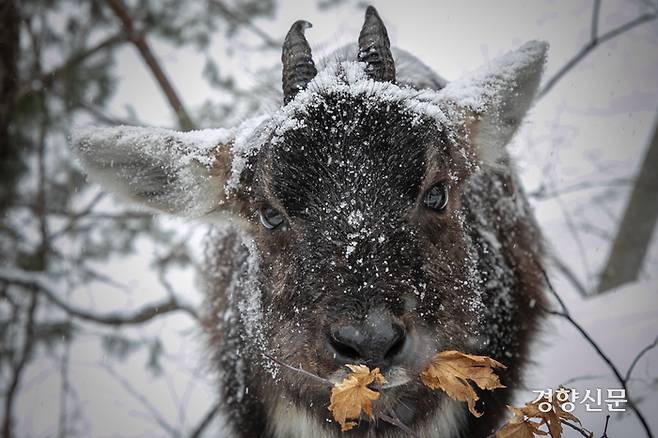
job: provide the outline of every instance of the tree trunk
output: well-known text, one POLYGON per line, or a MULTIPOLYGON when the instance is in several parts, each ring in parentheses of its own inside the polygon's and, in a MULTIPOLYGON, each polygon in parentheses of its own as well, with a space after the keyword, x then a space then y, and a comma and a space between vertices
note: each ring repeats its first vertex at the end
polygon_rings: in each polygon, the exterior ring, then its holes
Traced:
POLYGON ((18 10, 17 0, 2 0, 0 4, 0 50, 0 215, 4 212, 13 198, 15 183, 23 166, 20 157, 20 148, 12 141, 11 122, 14 111, 18 80, 17 75, 17 68, 19 45, 19 34, 20 16, 18 10))
POLYGON ((604 292, 633 281, 637 280, 644 259, 651 241, 658 217, 658 119, 654 127, 653 135, 634 186, 622 220, 620 224, 605 267, 600 277, 598 293, 604 292))

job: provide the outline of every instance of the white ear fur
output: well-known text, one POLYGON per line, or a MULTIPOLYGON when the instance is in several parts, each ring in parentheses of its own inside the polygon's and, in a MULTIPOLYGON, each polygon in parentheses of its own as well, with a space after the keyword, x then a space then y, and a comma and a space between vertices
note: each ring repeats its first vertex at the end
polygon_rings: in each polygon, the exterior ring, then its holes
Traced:
POLYGON ((192 217, 200 217, 214 210, 225 200, 224 187, 227 172, 222 171, 230 168, 230 163, 217 163, 218 158, 228 159, 228 144, 234 136, 231 130, 221 129, 181 132, 165 129, 120 126, 107 128, 88 127, 74 131, 72 142, 74 151, 92 180, 97 181, 109 190, 156 209, 175 214, 192 217))
POLYGON ((482 163, 495 166, 504 154, 504 148, 516 131, 535 97, 544 67, 548 46, 547 42, 531 41, 526 43, 517 50, 506 53, 473 73, 449 84, 439 92, 441 101, 449 117, 455 117, 454 123, 463 123, 464 115, 475 116, 475 121, 470 130, 470 142, 474 146, 476 155, 482 163))

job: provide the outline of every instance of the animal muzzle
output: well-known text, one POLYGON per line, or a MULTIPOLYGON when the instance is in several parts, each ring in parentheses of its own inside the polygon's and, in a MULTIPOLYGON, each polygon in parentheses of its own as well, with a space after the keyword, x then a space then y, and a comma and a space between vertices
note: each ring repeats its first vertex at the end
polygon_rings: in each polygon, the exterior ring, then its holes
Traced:
POLYGON ((365 318, 359 321, 339 322, 332 324, 328 330, 325 346, 328 354, 339 368, 346 364, 365 364, 372 368, 377 367, 384 371, 396 366, 403 366, 411 360, 412 342, 405 325, 399 320, 383 312, 379 311, 371 313, 365 318))

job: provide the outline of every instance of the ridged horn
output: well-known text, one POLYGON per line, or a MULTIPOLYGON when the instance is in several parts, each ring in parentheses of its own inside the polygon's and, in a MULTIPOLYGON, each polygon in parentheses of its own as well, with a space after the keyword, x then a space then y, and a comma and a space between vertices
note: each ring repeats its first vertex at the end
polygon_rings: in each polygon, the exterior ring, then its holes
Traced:
POLYGON ((359 46, 358 61, 367 63, 367 67, 366 71, 369 77, 377 81, 384 82, 394 82, 396 73, 393 57, 390 48, 390 41, 388 37, 387 31, 379 15, 374 7, 368 5, 365 15, 365 21, 359 36, 359 46))
POLYGON ((291 27, 284 41, 282 51, 282 61, 283 67, 282 76, 284 99, 284 103, 289 103, 300 90, 304 89, 317 73, 313 60, 310 46, 304 35, 305 28, 312 27, 311 23, 304 20, 297 20, 291 27))

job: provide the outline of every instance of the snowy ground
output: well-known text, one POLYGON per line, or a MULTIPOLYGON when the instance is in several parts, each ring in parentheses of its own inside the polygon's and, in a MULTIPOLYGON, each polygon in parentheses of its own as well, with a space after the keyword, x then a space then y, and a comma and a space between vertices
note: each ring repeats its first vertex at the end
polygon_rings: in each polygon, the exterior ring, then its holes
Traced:
MULTIPOLYGON (((649 24, 600 47, 538 103, 512 148, 528 191, 532 193, 544 185, 549 191, 567 189, 584 182, 595 184, 595 188, 571 191, 558 197, 532 201, 546 237, 556 255, 580 277, 587 288, 591 290, 609 248, 609 234, 613 232, 627 198, 628 186, 610 187, 605 184, 618 177, 631 177, 637 168, 655 119, 658 102, 658 27, 649 24), (572 232, 573 225, 580 230, 576 238, 572 232)), ((203 366, 203 350, 193 322, 183 315, 159 319, 136 332, 126 328, 127 332, 146 341, 162 335, 166 359, 162 374, 148 369, 148 350, 140 349, 121 363, 107 358, 96 337, 80 338, 71 346, 70 379, 79 403, 69 403, 70 407, 80 406, 81 436, 164 436, 163 423, 189 432, 214 400, 212 377, 203 366)), ((527 3, 521 1, 497 2, 425 1, 403 6, 395 1, 373 2, 387 23, 394 43, 416 54, 448 80, 529 39, 545 39, 551 44, 547 74, 552 75, 589 38, 590 1, 527 3)), ((570 310, 624 374, 636 353, 658 336, 658 247, 655 236, 640 281, 608 294, 584 298, 554 270, 555 284, 570 310)), ((578 378, 568 385, 578 390, 619 387, 606 366, 584 340, 565 321, 554 318, 547 322, 544 335, 536 347, 536 364, 528 373, 527 392, 519 395, 521 403, 533 397, 531 390, 545 389, 578 378)), ((154 249, 142 243, 138 255, 99 267, 133 291, 127 294, 104 285, 74 291, 71 298, 76 304, 100 310, 120 309, 154 300, 159 287, 148 263, 154 249)), ((44 359, 29 368, 18 410, 21 436, 46 436, 55 429, 62 404, 59 395, 61 381, 52 361, 44 359)), ((308 37, 319 46, 317 52, 328 51, 331 41, 356 38, 363 16, 348 4, 324 13, 305 3, 284 2, 275 21, 257 23, 275 35, 282 35, 293 20, 304 16, 315 24, 308 37)), ((128 48, 119 57, 120 88, 112 107, 119 114, 128 102, 136 108, 140 118, 154 125, 167 125, 170 116, 161 96, 135 54, 128 48)), ((199 105, 211 91, 199 79, 203 61, 198 56, 155 44, 161 59, 189 106, 199 105)), ((658 348, 645 356, 635 369, 630 389, 655 431, 658 427, 658 348)), ((638 0, 603 2, 601 32, 643 12, 646 4, 638 0)), ((612 417, 609 436, 643 436, 635 418, 628 413, 612 417)), ((171 278, 175 288, 193 302, 201 303, 191 272, 180 272, 171 278)), ((252 59, 247 55, 231 59, 221 66, 227 70, 251 72, 260 63, 276 63, 277 53, 270 60, 252 59)), ((603 429, 604 413, 586 413, 580 406, 576 412, 584 424, 599 433, 603 429)), ((179 230, 193 225, 176 220, 161 219, 179 230)), ((204 231, 201 225, 193 235, 200 251, 204 231)), ((223 56, 222 41, 216 41, 218 57, 223 56)), ((242 74, 246 86, 257 78, 242 74)))

